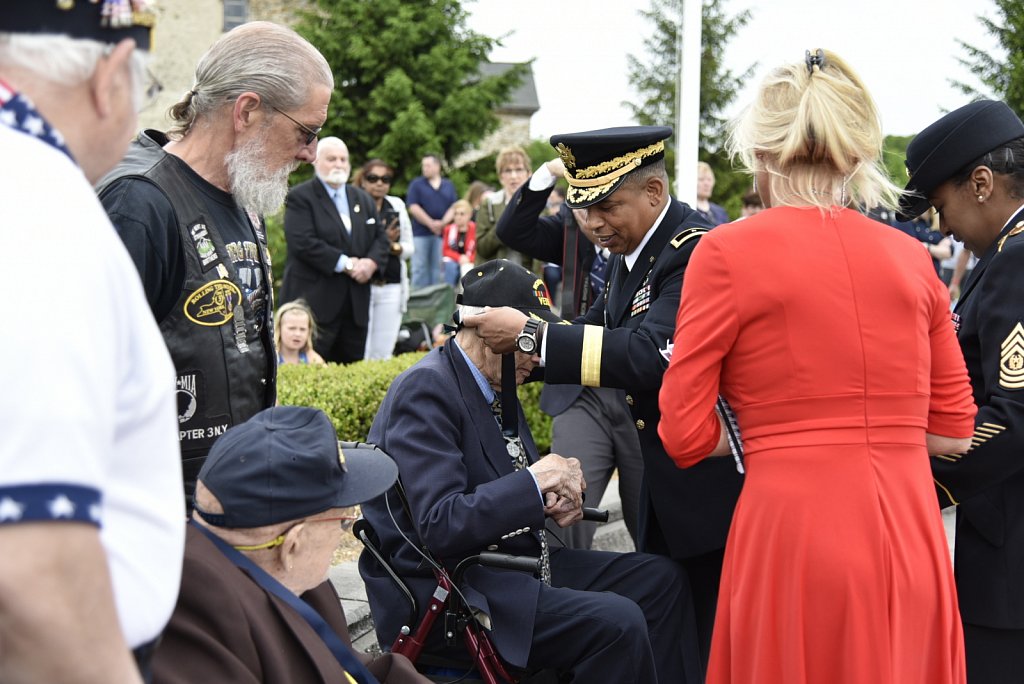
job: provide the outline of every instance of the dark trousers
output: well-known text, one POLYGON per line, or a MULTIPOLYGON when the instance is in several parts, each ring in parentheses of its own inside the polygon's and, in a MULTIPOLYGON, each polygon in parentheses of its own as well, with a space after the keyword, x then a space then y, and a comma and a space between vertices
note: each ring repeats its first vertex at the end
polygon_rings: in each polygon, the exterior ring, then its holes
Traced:
POLYGON ((724 549, 714 551, 679 561, 687 575, 693 598, 694 610, 702 671, 706 671, 709 655, 718 597, 721 573, 724 556, 724 549))
POLYGON ((317 352, 323 357, 326 362, 337 363, 350 363, 363 360, 365 353, 368 326, 357 326, 350 317, 343 314, 336 319, 325 323, 318 322, 319 334, 314 346, 317 352))
MULTIPOLYGON (((643 464, 639 439, 622 390, 610 388, 593 388, 585 387, 572 405, 553 418, 551 451, 565 457, 575 457, 580 461, 587 487, 587 504, 593 506, 598 506, 614 472, 618 470, 618 484, 624 521, 631 538, 636 541, 640 489, 643 477, 643 464)), ((559 536, 568 548, 590 549, 597 527, 597 522, 580 522, 559 532, 559 536)))
POLYGON ((997 629, 964 623, 967 676, 967 684, 1018 684, 1024 680, 1024 630, 997 629))
POLYGON ((530 669, 556 669, 563 673, 572 673, 575 682, 700 683, 701 677, 696 645, 683 636, 692 633, 692 600, 685 575, 674 561, 663 557, 635 553, 621 554, 565 549, 552 552, 552 587, 541 587, 528 665, 530 669))

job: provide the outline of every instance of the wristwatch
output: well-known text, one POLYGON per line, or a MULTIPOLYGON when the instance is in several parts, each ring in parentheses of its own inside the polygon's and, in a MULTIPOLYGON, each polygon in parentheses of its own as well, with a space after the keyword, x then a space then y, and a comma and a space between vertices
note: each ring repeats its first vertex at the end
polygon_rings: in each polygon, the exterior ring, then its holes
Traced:
POLYGON ((539 352, 539 338, 537 332, 542 321, 535 319, 528 319, 523 329, 516 337, 516 347, 521 353, 533 355, 539 352))

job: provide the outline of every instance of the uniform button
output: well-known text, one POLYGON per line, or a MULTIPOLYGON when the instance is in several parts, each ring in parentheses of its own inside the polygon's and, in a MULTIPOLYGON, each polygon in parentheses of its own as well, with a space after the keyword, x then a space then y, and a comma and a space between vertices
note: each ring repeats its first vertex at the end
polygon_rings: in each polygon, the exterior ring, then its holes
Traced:
POLYGON ((625 398, 627 405, 632 406, 634 405, 634 400, 632 396, 628 394, 627 394, 625 398))
POLYGON ((645 429, 645 423, 643 419, 638 419, 636 422, 636 429, 641 430, 645 429))
POLYGON ((261 381, 262 384, 265 385, 267 384, 267 380, 266 378, 262 378, 261 381))

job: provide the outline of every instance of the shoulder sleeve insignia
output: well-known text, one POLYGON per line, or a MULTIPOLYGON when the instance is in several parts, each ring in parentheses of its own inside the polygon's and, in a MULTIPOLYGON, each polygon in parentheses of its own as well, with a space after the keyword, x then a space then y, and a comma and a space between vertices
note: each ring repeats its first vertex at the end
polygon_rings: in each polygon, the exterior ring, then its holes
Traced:
POLYGON ((1009 238, 1024 232, 1024 221, 1020 221, 1004 236, 999 241, 997 249, 997 252, 1001 252, 1005 242, 1009 238))
POLYGON ((1019 321, 1001 345, 999 373, 999 385, 1005 389, 1024 389, 1024 327, 1019 321))
POLYGON ((690 227, 677 234, 670 242, 675 249, 679 249, 682 245, 691 240, 697 238, 706 233, 708 229, 703 227, 690 227))

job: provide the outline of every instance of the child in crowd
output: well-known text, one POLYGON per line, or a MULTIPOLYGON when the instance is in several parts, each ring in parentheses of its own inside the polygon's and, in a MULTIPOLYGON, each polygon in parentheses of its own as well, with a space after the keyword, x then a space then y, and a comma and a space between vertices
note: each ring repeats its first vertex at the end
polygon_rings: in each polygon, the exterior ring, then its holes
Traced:
POLYGON ((443 256, 445 281, 453 287, 457 285, 462 274, 473 265, 476 253, 476 223, 471 219, 473 211, 472 206, 465 200, 459 200, 453 205, 454 211, 454 221, 445 227, 443 235, 443 256))
POLYGON ((313 343, 316 333, 316 327, 312 312, 304 300, 298 299, 281 305, 275 316, 275 340, 279 365, 290 364, 325 364, 324 359, 313 348, 313 343))

